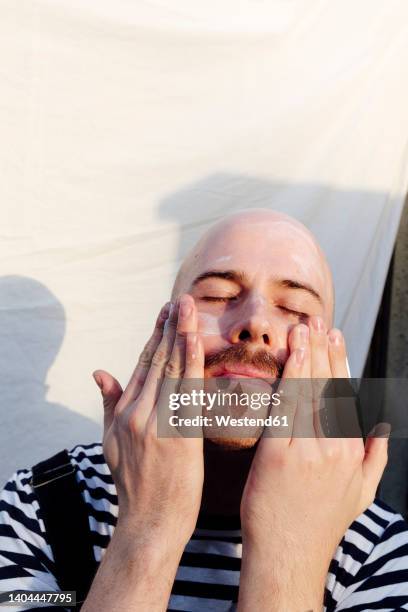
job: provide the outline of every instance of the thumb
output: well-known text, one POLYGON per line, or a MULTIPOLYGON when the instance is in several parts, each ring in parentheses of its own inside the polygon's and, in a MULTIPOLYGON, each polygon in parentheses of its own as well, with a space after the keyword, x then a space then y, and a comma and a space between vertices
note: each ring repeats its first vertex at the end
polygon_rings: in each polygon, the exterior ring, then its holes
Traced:
POLYGON ((102 394, 104 411, 104 425, 105 431, 108 429, 113 419, 115 407, 123 392, 121 385, 111 374, 103 370, 95 370, 92 375, 102 394))
POLYGON ((366 438, 365 449, 365 457, 363 463, 363 474, 370 494, 375 494, 380 480, 387 463, 388 455, 388 440, 391 430, 391 426, 387 423, 378 423, 370 432, 366 438))

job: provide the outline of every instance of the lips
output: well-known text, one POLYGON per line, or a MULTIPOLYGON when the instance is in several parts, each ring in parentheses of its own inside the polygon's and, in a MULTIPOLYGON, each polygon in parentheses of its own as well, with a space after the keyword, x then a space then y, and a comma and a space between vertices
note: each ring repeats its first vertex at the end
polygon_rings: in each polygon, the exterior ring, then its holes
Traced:
POLYGON ((224 364, 214 369, 214 370, 211 374, 212 377, 241 378, 259 378, 264 379, 273 377, 272 373, 268 374, 264 371, 258 369, 252 366, 243 364, 235 364, 237 365, 229 364, 224 364))

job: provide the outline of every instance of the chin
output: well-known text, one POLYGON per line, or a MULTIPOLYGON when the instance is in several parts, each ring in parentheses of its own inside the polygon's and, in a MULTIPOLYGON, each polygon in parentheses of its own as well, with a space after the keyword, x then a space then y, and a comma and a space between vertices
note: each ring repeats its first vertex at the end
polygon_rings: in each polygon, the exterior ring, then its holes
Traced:
POLYGON ((236 438, 230 437, 219 438, 209 437, 208 439, 215 445, 220 447, 225 450, 230 451, 236 451, 248 449, 253 448, 259 440, 259 437, 249 438, 236 438))

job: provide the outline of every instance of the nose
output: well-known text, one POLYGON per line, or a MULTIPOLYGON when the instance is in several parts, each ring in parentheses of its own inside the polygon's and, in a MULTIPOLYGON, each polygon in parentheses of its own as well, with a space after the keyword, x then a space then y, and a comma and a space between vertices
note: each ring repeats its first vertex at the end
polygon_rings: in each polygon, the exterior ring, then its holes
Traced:
POLYGON ((272 346, 272 334, 270 317, 268 317, 267 306, 266 301, 260 296, 255 296, 242 305, 241 312, 236 311, 236 322, 232 327, 230 333, 230 341, 234 344, 241 342, 247 342, 256 345, 264 346, 272 346))

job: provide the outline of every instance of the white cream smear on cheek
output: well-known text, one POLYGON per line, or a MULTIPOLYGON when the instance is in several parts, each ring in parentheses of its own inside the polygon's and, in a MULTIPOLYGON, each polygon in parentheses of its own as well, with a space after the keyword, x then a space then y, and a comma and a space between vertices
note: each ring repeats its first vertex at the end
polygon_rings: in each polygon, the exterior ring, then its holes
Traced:
POLYGON ((206 313, 198 312, 198 320, 200 324, 200 330, 201 334, 206 335, 217 335, 217 336, 221 335, 221 331, 219 325, 219 319, 213 315, 206 313))
MULTIPOLYGON (((200 331, 202 335, 221 335, 221 332, 219 324, 219 319, 215 316, 208 313, 202 312, 198 312, 198 321, 200 325, 200 331)), ((228 255, 221 256, 217 258, 211 262, 211 267, 219 264, 229 262, 232 258, 232 254, 226 254, 228 255)))

